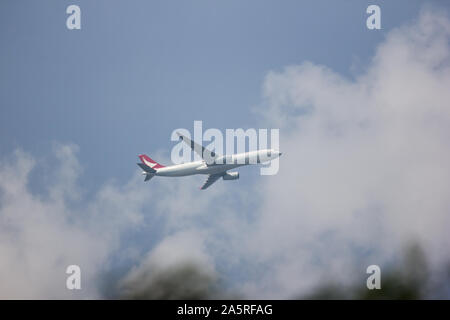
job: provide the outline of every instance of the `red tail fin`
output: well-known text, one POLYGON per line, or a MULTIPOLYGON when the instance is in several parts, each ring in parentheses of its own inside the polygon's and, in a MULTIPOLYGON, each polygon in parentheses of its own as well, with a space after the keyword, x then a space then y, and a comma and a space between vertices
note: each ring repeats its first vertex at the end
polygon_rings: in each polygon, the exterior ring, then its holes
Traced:
POLYGON ((151 158, 144 154, 140 155, 139 156, 140 160, 146 165, 154 169, 158 169, 166 167, 162 165, 151 159, 151 158))

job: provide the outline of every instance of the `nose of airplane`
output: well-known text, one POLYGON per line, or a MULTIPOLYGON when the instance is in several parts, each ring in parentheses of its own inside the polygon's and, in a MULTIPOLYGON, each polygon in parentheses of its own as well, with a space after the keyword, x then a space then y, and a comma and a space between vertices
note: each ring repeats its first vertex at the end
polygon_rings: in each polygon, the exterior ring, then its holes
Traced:
POLYGON ((281 156, 282 154, 282 152, 278 152, 278 156, 281 156))
POLYGON ((274 155, 281 156, 282 153, 277 150, 272 150, 272 154, 274 155))

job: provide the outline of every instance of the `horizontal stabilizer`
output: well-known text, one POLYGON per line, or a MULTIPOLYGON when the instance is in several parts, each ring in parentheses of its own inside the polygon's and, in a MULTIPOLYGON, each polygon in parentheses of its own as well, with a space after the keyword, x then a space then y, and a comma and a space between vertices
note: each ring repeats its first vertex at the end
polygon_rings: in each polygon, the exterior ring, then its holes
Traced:
POLYGON ((154 177, 154 175, 152 174, 146 174, 144 181, 146 182, 147 181, 154 177))
POLYGON ((156 173, 156 170, 145 164, 141 163, 137 163, 138 166, 143 170, 148 173, 156 173))

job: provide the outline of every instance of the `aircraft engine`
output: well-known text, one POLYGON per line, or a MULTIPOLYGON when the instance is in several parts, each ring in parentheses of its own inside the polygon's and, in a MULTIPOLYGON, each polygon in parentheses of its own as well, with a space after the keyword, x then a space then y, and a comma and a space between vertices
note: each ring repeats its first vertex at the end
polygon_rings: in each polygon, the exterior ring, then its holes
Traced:
POLYGON ((228 172, 230 173, 226 173, 223 177, 223 180, 235 180, 239 179, 239 172, 228 172))

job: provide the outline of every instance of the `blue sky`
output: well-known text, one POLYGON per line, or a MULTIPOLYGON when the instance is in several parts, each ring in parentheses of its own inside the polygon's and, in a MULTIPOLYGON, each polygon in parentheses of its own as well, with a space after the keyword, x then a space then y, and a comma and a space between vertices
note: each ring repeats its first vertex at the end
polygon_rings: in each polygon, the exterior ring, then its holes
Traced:
POLYGON ((74 143, 80 147, 79 158, 85 170, 81 180, 86 189, 94 187, 111 177, 124 182, 135 168, 136 155, 143 152, 151 154, 159 150, 169 150, 174 144, 169 140, 172 130, 180 127, 192 130, 193 120, 203 120, 205 128, 239 128, 260 127, 262 123, 252 110, 260 105, 263 79, 268 72, 307 60, 324 65, 350 77, 362 71, 385 32, 417 16, 421 1, 376 1, 382 8, 382 31, 370 31, 365 28, 366 8, 372 1, 168 1, 2 1, 0 15, 2 49, 0 53, 0 88, 1 92, 0 129, 0 151, 6 155, 19 146, 39 157, 48 154, 53 142, 74 143), (65 27, 66 6, 77 3, 82 10, 82 30, 70 31, 65 27))

